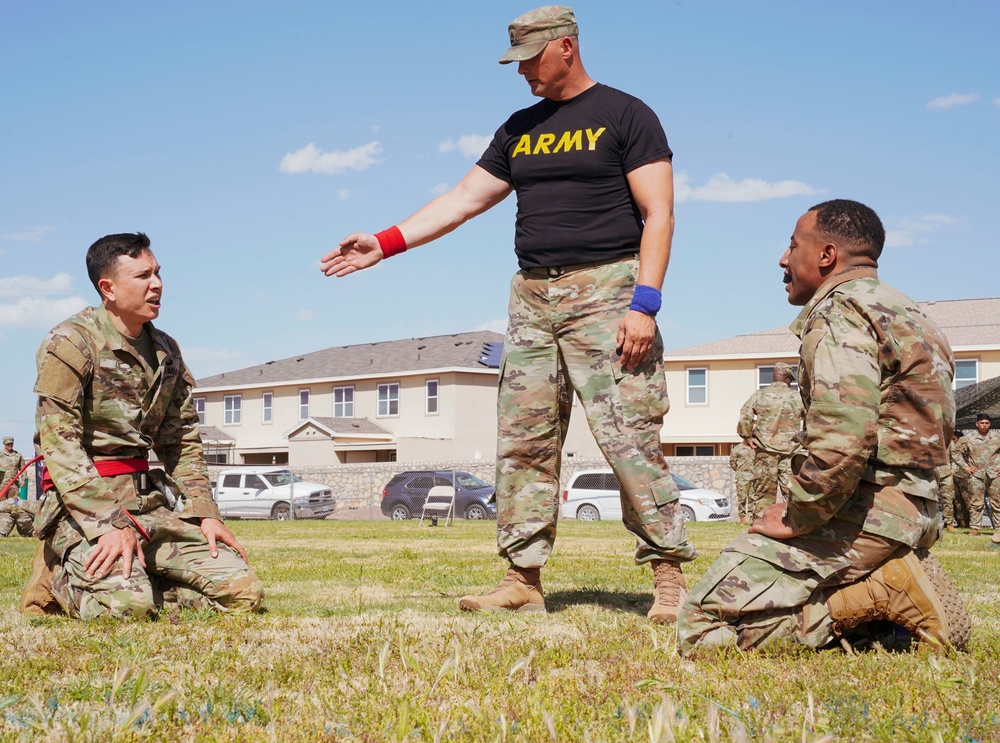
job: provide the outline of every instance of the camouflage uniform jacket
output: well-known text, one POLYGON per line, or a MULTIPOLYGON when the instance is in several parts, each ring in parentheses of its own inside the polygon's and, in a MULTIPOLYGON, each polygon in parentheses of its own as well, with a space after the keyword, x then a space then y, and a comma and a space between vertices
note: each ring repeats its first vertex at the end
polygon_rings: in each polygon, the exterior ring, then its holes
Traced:
POLYGON ((907 543, 918 537, 914 525, 903 518, 889 502, 863 502, 855 493, 860 480, 893 487, 906 495, 936 500, 938 492, 934 469, 947 463, 954 418, 952 386, 954 367, 951 349, 944 335, 911 299, 879 280, 875 269, 859 267, 838 273, 821 286, 790 327, 801 339, 799 383, 806 410, 804 453, 793 458, 793 474, 786 511, 786 522, 808 534, 835 516, 859 522, 865 531, 907 543))
MULTIPOLYGON (((8 453, 6 449, 0 448, 0 471, 4 472, 0 480, 0 491, 11 481, 25 464, 23 456, 15 450, 8 453)), ((5 497, 17 497, 17 488, 26 481, 26 475, 22 474, 16 485, 12 485, 5 497)))
POLYGON ((1000 431, 990 429, 985 436, 981 435, 977 429, 961 437, 955 446, 956 454, 955 458, 957 465, 963 469, 963 475, 972 479, 984 480, 987 478, 996 479, 1000 478, 1000 431), (964 471, 965 466, 976 468, 977 472, 971 474, 964 471))
POLYGON ((742 407, 737 428, 738 435, 747 440, 754 439, 758 448, 774 454, 787 455, 795 451, 799 447, 795 435, 801 431, 804 412, 799 394, 782 381, 777 381, 766 387, 755 392, 742 407))
POLYGON ((152 448, 186 499, 181 517, 221 518, 212 498, 191 390, 195 382, 183 362, 177 342, 147 322, 146 326, 158 364, 155 370, 146 370, 139 356, 115 328, 104 306, 87 308, 50 330, 37 352, 37 443, 58 493, 49 492, 41 505, 35 525, 40 534, 67 511, 90 542, 113 530, 112 519, 123 509, 136 508, 135 494, 114 493, 96 471, 93 461, 114 459, 147 458, 152 448))
POLYGON ((751 478, 751 469, 753 465, 754 453, 751 448, 741 443, 732 447, 729 465, 735 474, 735 478, 737 482, 748 482, 751 478))

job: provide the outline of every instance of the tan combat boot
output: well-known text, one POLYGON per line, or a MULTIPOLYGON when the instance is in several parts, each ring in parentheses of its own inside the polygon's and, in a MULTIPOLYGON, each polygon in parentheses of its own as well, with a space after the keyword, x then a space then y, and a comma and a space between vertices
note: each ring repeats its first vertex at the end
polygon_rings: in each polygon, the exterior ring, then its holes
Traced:
POLYGON ((687 591, 686 582, 679 563, 673 560, 662 559, 652 561, 651 565, 654 573, 654 602, 647 615, 647 619, 657 624, 676 623, 680 608, 687 597, 687 591))
POLYGON ((977 528, 971 528, 969 532, 969 536, 973 537, 981 535, 980 534, 980 530, 977 528))
POLYGON ((908 549, 905 554, 892 558, 862 580, 835 590, 826 598, 830 616, 835 621, 834 630, 838 635, 863 623, 878 620, 889 621, 902 626, 917 638, 921 644, 940 647, 950 644, 949 627, 945 610, 931 580, 924 571, 916 554, 908 549))
POLYGON ((62 615, 64 612, 51 593, 52 577, 59 560, 55 553, 50 550, 46 541, 41 541, 38 547, 32 565, 32 573, 22 593, 19 604, 19 609, 22 614, 29 616, 62 615))
POLYGON ((461 597, 459 604, 462 611, 478 611, 487 612, 499 610, 546 613, 539 568, 528 569, 511 565, 502 581, 493 589, 481 595, 472 595, 461 597))
POLYGON ((998 531, 993 534, 991 538, 991 542, 995 544, 1000 544, 1000 531, 998 531))

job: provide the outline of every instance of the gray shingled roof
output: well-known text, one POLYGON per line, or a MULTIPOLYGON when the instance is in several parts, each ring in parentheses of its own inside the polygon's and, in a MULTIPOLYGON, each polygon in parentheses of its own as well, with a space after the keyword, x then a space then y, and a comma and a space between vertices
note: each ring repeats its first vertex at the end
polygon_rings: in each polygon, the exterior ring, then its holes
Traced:
POLYGON ((203 442, 220 443, 235 443, 235 439, 217 427, 202 425, 199 428, 200 435, 203 442))
POLYGON ((337 434, 376 435, 384 435, 393 436, 392 432, 367 418, 321 417, 311 417, 296 429, 297 431, 310 420, 315 422, 337 434))
MULTIPOLYGON (((1000 298, 934 301, 918 303, 943 330, 953 348, 972 346, 1000 346, 1000 298)), ((752 334, 740 335, 718 341, 666 352, 665 357, 737 356, 780 355, 796 356, 799 350, 800 340, 784 326, 752 334)), ((795 316, 790 314, 790 322, 795 316)))
POLYGON ((293 382, 297 380, 386 375, 429 369, 448 368, 465 368, 482 370, 496 366, 481 362, 487 343, 502 343, 504 336, 490 331, 475 331, 463 333, 334 347, 199 379, 196 384, 198 389, 293 382))

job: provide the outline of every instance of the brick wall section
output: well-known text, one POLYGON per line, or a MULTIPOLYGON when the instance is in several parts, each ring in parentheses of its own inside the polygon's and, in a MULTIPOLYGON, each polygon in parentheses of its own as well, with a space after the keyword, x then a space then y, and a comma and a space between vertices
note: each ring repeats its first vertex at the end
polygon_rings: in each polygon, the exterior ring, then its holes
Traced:
MULTIPOLYGON (((492 484, 495 480, 495 462, 486 460, 473 461, 444 461, 413 464, 396 462, 297 467, 292 467, 293 472, 305 481, 320 483, 330 487, 339 504, 334 518, 383 518, 379 505, 383 488, 395 474, 409 470, 456 470, 468 472, 492 484)), ((733 496, 735 492, 733 477, 728 457, 667 457, 671 471, 691 481, 696 486, 733 496)), ((571 459, 564 464, 561 478, 563 488, 575 472, 585 469, 608 468, 605 460, 587 460, 571 459)), ((219 472, 230 467, 211 464, 209 468, 214 481, 219 472)))

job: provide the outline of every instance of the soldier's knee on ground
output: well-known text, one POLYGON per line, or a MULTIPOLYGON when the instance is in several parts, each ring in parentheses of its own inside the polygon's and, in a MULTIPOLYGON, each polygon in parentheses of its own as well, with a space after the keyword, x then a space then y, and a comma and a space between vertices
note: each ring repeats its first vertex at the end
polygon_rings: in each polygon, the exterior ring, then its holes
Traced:
POLYGON ((264 596, 263 584, 253 571, 249 569, 234 576, 220 585, 215 599, 223 610, 235 612, 254 612, 260 609, 264 596))

